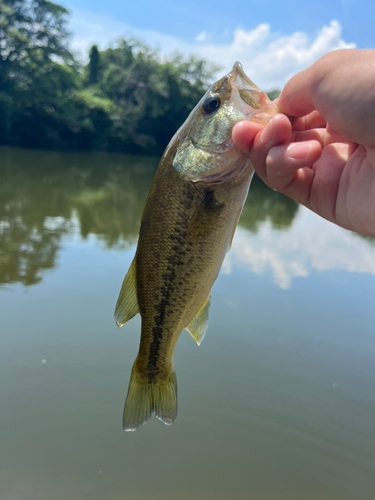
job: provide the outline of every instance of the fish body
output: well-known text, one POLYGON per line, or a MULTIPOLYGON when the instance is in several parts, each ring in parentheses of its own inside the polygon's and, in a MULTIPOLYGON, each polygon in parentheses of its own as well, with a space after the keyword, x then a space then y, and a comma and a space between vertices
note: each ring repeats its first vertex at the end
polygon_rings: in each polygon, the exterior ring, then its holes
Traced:
POLYGON ((181 331, 186 328, 199 345, 203 339, 207 327, 211 288, 220 270, 224 257, 230 246, 248 191, 254 171, 249 159, 245 158, 232 142, 231 135, 234 124, 243 119, 251 119, 265 124, 277 110, 264 94, 246 76, 237 62, 232 71, 211 87, 172 139, 161 160, 144 207, 137 250, 131 266, 124 280, 116 306, 115 318, 119 327, 139 312, 142 318, 141 342, 138 355, 134 363, 123 418, 123 430, 137 430, 153 413, 166 424, 172 424, 177 414, 177 392, 173 361, 174 350, 181 331))

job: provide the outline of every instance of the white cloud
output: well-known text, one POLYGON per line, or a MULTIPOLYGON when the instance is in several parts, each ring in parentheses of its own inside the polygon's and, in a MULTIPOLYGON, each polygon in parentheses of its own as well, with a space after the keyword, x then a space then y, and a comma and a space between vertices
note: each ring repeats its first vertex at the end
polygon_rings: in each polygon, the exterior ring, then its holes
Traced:
POLYGON ((270 24, 261 24, 251 30, 235 29, 231 43, 222 43, 219 38, 215 43, 207 41, 213 39, 208 32, 200 32, 193 41, 187 41, 180 38, 163 34, 156 31, 136 29, 107 15, 96 14, 89 11, 75 10, 72 17, 71 28, 75 33, 72 45, 78 52, 87 54, 88 49, 92 43, 96 43, 103 49, 118 38, 126 36, 134 36, 159 49, 162 55, 171 55, 177 51, 187 54, 194 54, 207 60, 221 67, 220 74, 229 71, 236 60, 242 62, 245 70, 253 81, 261 88, 267 91, 274 88, 281 88, 292 75, 310 65, 327 52, 341 48, 354 48, 355 44, 345 42, 342 38, 342 28, 338 21, 332 20, 328 26, 324 26, 311 36, 303 32, 296 32, 288 34, 273 33, 270 24))
POLYGON ((207 45, 200 48, 199 54, 207 59, 219 62, 228 70, 236 59, 240 60, 251 79, 261 88, 268 90, 274 88, 281 88, 291 76, 310 65, 326 53, 341 48, 354 48, 355 44, 349 44, 341 39, 341 25, 336 21, 331 21, 330 26, 325 26, 319 30, 315 37, 311 38, 306 33, 296 32, 289 35, 279 35, 271 32, 271 28, 268 24, 260 25, 252 31, 235 30, 232 44, 219 46, 215 45, 207 45))
POLYGON ((274 282, 279 288, 288 289, 295 277, 307 277, 313 270, 322 271, 335 270, 370 274, 375 276, 375 246, 373 241, 362 238, 323 219, 307 209, 300 207, 291 227, 286 231, 275 231, 269 222, 263 223, 258 232, 254 234, 239 226, 236 233, 231 250, 224 262, 224 272, 228 274, 233 267, 247 266, 252 272, 260 274, 271 270, 274 282))
POLYGON ((188 43, 181 39, 155 31, 134 28, 105 14, 99 14, 89 11, 78 9, 74 9, 70 24, 70 28, 73 33, 72 46, 73 50, 82 56, 86 56, 91 45, 94 43, 98 45, 100 49, 104 49, 114 43, 118 38, 125 37, 134 37, 161 51, 162 54, 168 55, 174 52, 179 51, 183 53, 191 53, 192 44, 188 43))
POLYGON ((202 31, 201 33, 196 36, 196 40, 201 42, 205 40, 206 40, 207 34, 207 32, 206 31, 202 31))

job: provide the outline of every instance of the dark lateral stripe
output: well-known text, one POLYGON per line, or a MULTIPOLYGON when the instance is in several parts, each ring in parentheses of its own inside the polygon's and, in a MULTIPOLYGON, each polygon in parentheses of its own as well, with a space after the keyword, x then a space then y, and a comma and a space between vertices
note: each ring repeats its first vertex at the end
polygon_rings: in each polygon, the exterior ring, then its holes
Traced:
POLYGON ((191 208, 192 197, 190 192, 187 188, 182 196, 183 200, 177 223, 169 237, 174 244, 171 248, 171 254, 167 259, 168 262, 166 272, 162 275, 163 285, 160 291, 161 299, 159 303, 153 307, 157 313, 154 317, 154 325, 152 329, 152 341, 150 347, 147 368, 149 380, 155 378, 158 373, 158 365, 162 341, 164 336, 170 334, 164 331, 164 323, 166 314, 166 310, 170 304, 171 293, 175 290, 174 282, 177 276, 176 267, 184 264, 182 258, 186 253, 183 246, 186 246, 186 228, 183 222, 186 216, 186 212, 191 208))

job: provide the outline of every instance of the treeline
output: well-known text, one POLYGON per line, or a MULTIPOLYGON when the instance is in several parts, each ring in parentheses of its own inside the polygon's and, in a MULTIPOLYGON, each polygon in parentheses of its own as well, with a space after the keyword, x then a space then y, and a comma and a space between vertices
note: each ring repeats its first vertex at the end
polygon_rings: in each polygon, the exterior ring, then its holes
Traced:
MULTIPOLYGON (((69 45, 70 35, 67 29, 67 18, 69 13, 64 7, 46 0, 0 0, 0 144, 32 148, 55 149, 91 149, 132 153, 161 154, 170 139, 212 82, 214 69, 206 61, 178 56, 168 61, 162 60, 158 53, 137 40, 131 39, 122 39, 113 47, 100 52, 94 44, 89 53, 88 64, 84 65, 72 54, 69 45)), ((272 99, 279 93, 273 90, 269 95, 272 99)))
POLYGON ((68 11, 63 7, 47 0, 0 0, 0 144, 26 147, 52 149, 96 149, 136 153, 159 154, 205 91, 212 78, 212 71, 205 61, 179 56, 164 62, 156 52, 134 39, 121 40, 113 47, 100 52, 95 45, 91 47, 88 65, 82 65, 70 52, 67 25, 68 11))

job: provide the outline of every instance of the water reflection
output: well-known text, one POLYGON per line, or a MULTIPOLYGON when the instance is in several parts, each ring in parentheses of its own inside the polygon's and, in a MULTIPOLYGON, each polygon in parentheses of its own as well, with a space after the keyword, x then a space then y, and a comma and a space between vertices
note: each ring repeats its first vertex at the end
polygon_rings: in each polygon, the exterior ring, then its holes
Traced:
POLYGON ((250 498, 268 500, 373 500, 375 488, 375 351, 373 298, 375 293, 374 242, 335 227, 255 182, 224 268, 214 286, 209 331, 200 349, 185 331, 181 336, 176 350, 180 411, 177 423, 169 429, 154 419, 138 433, 121 433, 121 416, 130 370, 139 345, 140 317, 136 317, 122 331, 117 329, 111 316, 122 278, 133 257, 134 248, 122 248, 136 241, 143 202, 156 166, 157 160, 100 154, 76 155, 2 150, 0 174, 0 282, 30 284, 44 278, 34 287, 13 286, 1 291, 0 338, 0 498, 7 500, 87 499, 178 500, 221 500, 250 498))
MULTIPOLYGON (((138 157, 100 153, 63 153, 30 151, 2 148, 0 170, 0 284, 18 282, 28 286, 39 282, 46 270, 54 268, 57 264, 57 256, 63 237, 71 234, 77 220, 82 239, 94 233, 108 248, 121 245, 126 246, 136 242, 143 205, 158 162, 157 158, 138 157)), ((267 220, 273 228, 289 228, 298 210, 296 203, 269 189, 258 179, 254 179, 250 196, 246 202, 240 224, 256 233, 267 220)))
POLYGON ((246 201, 241 218, 240 225, 254 233, 258 232, 260 228, 264 223, 269 222, 273 229, 287 230, 290 227, 298 210, 298 204, 283 195, 268 188, 259 178, 255 176, 252 182, 251 190, 251 194, 246 201))
POLYGON ((85 238, 90 234, 97 234, 108 247, 123 243, 130 243, 136 240, 142 206, 157 163, 157 159, 98 154, 64 154, 4 149, 2 153, 0 172, 0 283, 20 282, 27 286, 39 282, 44 270, 55 268, 62 237, 71 233, 73 226, 73 218, 78 219, 80 235, 85 238))
POLYGON ((254 273, 261 274, 271 271, 274 284, 283 289, 288 289, 291 285, 294 278, 309 276, 313 271, 340 271, 360 273, 375 275, 375 239, 365 238, 334 225, 301 206, 297 216, 287 231, 276 231, 269 221, 263 223, 256 235, 239 227, 233 242, 232 251, 228 254, 224 263, 224 268, 228 273, 233 266, 245 266, 254 273))

